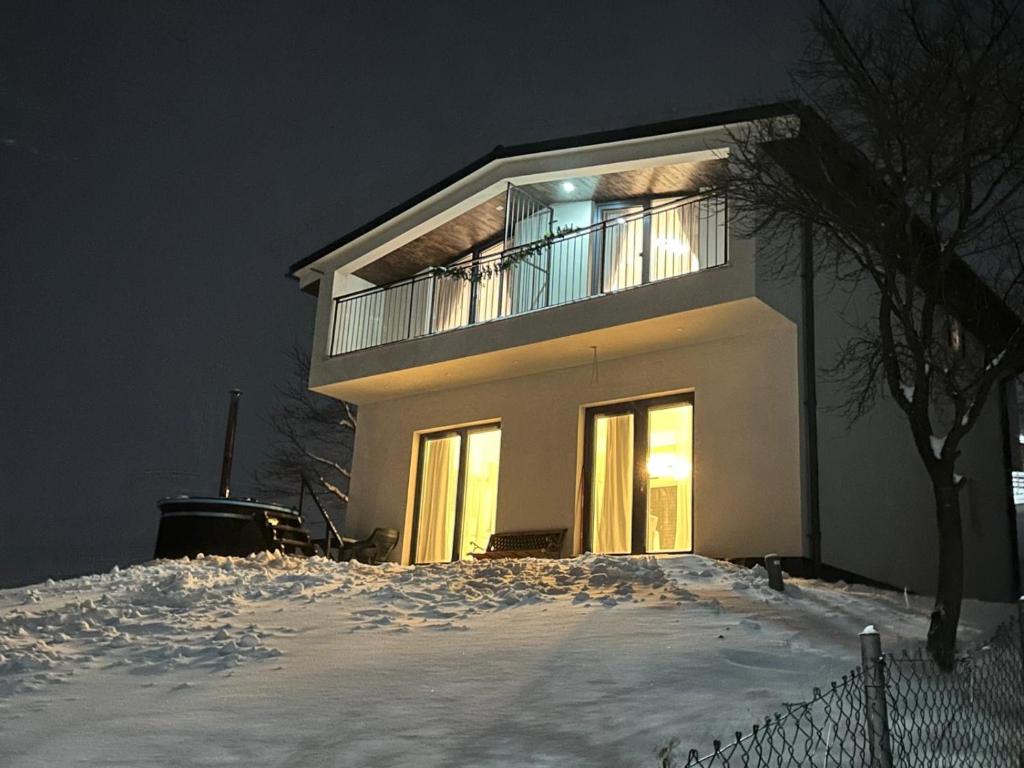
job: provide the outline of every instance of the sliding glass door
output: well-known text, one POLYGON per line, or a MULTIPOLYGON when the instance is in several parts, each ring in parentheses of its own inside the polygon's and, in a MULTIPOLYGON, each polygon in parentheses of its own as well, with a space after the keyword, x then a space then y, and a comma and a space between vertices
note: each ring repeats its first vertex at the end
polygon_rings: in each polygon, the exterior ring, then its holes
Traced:
POLYGON ((472 552, 483 551, 495 527, 501 430, 499 425, 487 425, 424 435, 421 439, 418 484, 413 529, 412 551, 415 563, 447 562, 468 557, 472 552))
POLYGON ((685 552, 693 549, 692 524, 693 402, 690 396, 673 396, 591 408, 586 415, 586 465, 584 542, 589 551, 610 554, 685 552))

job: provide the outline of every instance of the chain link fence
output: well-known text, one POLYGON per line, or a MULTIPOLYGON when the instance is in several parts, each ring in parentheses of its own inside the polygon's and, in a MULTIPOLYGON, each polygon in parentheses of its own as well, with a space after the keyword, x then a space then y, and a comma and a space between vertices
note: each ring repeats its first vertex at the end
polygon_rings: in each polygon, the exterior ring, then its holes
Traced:
POLYGON ((954 672, 943 672, 921 651, 882 655, 879 636, 872 629, 861 635, 862 664, 826 689, 815 689, 810 700, 786 707, 745 734, 737 732, 731 741, 715 742, 709 754, 692 749, 683 755, 674 741, 659 752, 661 768, 906 768, 1024 768, 1024 602, 1016 615, 1001 625, 987 641, 960 653, 954 672))

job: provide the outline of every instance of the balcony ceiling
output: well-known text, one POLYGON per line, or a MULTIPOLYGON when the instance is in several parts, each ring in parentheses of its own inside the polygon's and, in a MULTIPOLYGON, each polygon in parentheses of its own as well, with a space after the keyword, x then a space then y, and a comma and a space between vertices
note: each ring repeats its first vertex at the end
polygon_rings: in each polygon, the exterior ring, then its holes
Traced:
MULTIPOLYGON (((425 268, 446 263, 477 245, 502 236, 505 221, 503 208, 506 194, 502 193, 356 271, 357 276, 378 285, 410 277, 425 268)), ((724 160, 708 161, 649 167, 600 175, 574 177, 526 186, 526 190, 548 204, 592 199, 599 202, 692 191, 708 184, 708 179, 724 168, 724 160), (570 180, 576 188, 570 193, 565 192, 562 185, 570 180)))

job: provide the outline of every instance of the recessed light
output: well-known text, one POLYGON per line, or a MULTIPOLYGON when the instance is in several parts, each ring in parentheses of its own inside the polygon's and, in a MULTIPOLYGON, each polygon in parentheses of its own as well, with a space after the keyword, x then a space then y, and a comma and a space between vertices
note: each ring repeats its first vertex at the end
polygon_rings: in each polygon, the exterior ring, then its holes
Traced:
POLYGON ((569 193, 575 191, 576 187, 572 182, 564 181, 561 186, 563 191, 569 193))
POLYGON ((495 210, 502 211, 504 210, 504 205, 497 205, 495 210))

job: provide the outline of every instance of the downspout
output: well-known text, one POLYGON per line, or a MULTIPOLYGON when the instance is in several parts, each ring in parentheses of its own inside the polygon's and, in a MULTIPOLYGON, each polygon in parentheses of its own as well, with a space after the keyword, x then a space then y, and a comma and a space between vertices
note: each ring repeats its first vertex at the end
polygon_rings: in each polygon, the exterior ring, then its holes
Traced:
POLYGON ((813 224, 809 220, 804 222, 802 237, 801 263, 802 327, 802 350, 804 377, 804 401, 807 447, 807 480, 809 529, 808 534, 813 573, 816 578, 821 576, 822 554, 819 496, 819 466, 816 379, 817 373, 815 350, 815 306, 814 285, 813 224))
POLYGON ((1009 598, 1016 598, 1024 588, 1021 579, 1021 569, 1016 507, 1014 502, 1012 473, 1016 465, 1013 455, 1017 436, 1011 428, 1007 388, 1016 384, 1015 379, 1011 377, 1003 380, 999 388, 999 399, 1003 437, 1004 459, 1004 490, 1006 497, 1006 507, 1008 511, 1009 533, 1011 552, 1011 571, 1012 585, 1009 598))

